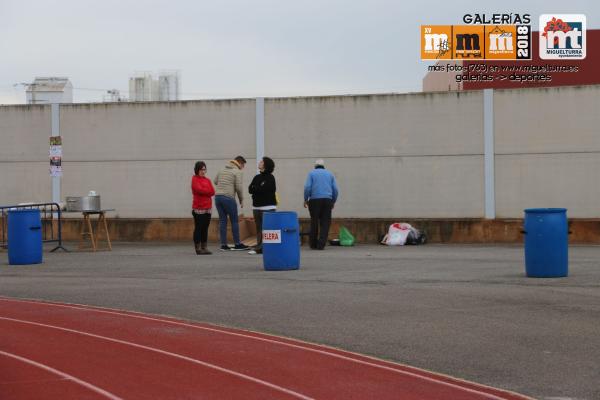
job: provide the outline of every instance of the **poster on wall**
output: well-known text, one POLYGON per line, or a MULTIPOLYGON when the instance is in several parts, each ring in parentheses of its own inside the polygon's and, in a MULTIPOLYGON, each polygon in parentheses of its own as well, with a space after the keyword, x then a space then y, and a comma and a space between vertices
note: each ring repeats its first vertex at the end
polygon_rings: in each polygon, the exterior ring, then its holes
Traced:
POLYGON ((58 177, 62 176, 62 160, 60 156, 56 157, 50 157, 50 175, 53 177, 58 177))
POLYGON ((62 157, 62 146, 56 146, 52 145, 50 146, 49 155, 51 157, 62 157))
POLYGON ((62 166, 51 166, 50 169, 50 173, 51 177, 61 177, 62 175, 62 166))
POLYGON ((50 147, 49 151, 50 163, 50 175, 53 177, 62 177, 62 140, 61 136, 51 136, 49 139, 50 147))

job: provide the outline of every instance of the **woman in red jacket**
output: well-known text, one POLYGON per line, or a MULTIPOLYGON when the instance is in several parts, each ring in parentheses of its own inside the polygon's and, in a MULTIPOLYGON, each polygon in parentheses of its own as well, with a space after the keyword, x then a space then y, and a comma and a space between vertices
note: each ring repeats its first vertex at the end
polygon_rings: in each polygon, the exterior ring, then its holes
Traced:
POLYGON ((211 219, 212 205, 212 201, 211 197, 216 193, 210 179, 206 177, 206 164, 202 160, 195 163, 194 169, 195 175, 192 177, 191 188, 193 195, 192 214, 194 218, 195 227, 193 237, 195 249, 197 255, 204 255, 213 254, 207 249, 208 229, 211 219))

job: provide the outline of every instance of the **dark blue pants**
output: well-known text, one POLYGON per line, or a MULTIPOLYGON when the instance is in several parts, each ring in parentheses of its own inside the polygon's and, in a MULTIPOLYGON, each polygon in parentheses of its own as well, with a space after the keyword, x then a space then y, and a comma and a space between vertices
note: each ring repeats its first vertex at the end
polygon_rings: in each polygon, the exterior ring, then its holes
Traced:
POLYGON ((227 218, 228 216, 231 222, 234 244, 240 244, 239 230, 237 206, 235 199, 233 199, 227 196, 217 195, 215 198, 215 204, 219 217, 219 232, 221 245, 227 245, 227 218))

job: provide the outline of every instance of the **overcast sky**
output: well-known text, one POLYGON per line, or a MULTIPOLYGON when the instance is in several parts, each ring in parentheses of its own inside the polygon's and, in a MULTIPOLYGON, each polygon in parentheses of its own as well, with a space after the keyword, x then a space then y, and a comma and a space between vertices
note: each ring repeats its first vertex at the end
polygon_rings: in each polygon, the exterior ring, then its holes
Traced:
POLYGON ((107 89, 120 89, 123 95, 128 96, 128 78, 137 71, 181 70, 183 99, 206 98, 309 95, 420 91, 427 63, 420 61, 420 24, 461 24, 465 13, 531 13, 533 29, 538 30, 538 15, 544 13, 585 13, 589 29, 600 29, 600 0, 485 2, 496 5, 483 6, 481 1, 448 1, 444 2, 373 0, 194 0, 135 0, 66 0, 60 1, 0 0, 0 103, 25 103, 24 88, 13 84, 32 81, 35 76, 67 76, 73 84, 75 102, 100 101, 107 89))

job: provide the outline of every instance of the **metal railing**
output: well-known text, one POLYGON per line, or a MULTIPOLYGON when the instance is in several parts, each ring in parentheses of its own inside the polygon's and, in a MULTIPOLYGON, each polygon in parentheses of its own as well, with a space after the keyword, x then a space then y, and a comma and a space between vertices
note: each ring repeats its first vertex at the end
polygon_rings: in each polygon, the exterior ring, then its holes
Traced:
POLYGON ((0 206, 0 248, 8 248, 8 212, 12 210, 33 209, 40 209, 42 225, 42 243, 48 243, 57 242, 57 246, 50 250, 51 253, 59 249, 69 252, 62 244, 62 212, 58 203, 34 203, 27 204, 4 206, 0 206))

